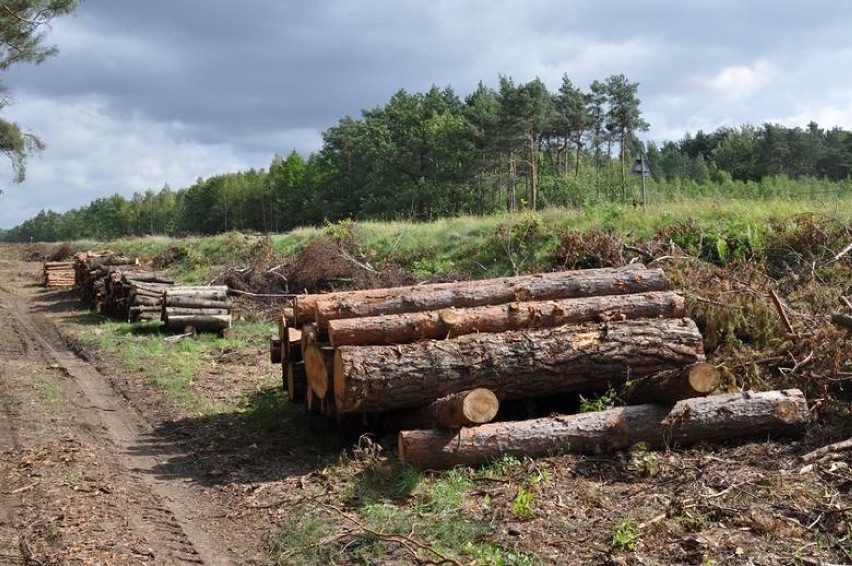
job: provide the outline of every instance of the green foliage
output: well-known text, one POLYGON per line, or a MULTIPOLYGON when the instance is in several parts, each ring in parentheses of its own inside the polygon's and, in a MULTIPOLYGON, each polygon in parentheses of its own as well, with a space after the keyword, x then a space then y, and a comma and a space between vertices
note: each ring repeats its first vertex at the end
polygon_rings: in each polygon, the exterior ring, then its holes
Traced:
POLYGON ((618 400, 618 392, 613 388, 609 388, 604 392, 594 397, 587 398, 582 395, 579 396, 580 400, 580 412, 593 412, 607 410, 613 408, 616 404, 618 400))
POLYGON ((536 493, 532 490, 520 484, 517 488, 516 494, 512 502, 512 511, 515 516, 524 520, 530 520, 533 516, 534 507, 533 503, 536 497, 536 493))
POLYGON ((479 473, 485 477, 489 477, 500 478, 520 471, 524 464, 515 456, 504 454, 498 458, 484 465, 479 469, 479 473))
POLYGON ((639 442, 634 445, 630 452, 632 465, 638 470, 641 475, 650 477, 656 475, 659 470, 659 462, 655 454, 651 451, 648 443, 644 442, 639 442))
POLYGON ((480 544, 469 542, 462 547, 463 551, 474 559, 473 566, 532 566, 535 562, 533 556, 516 551, 507 551, 496 544, 480 544))
MULTIPOLYGON (((54 18, 73 12, 79 4, 79 0, 18 0, 14 2, 4 2, 0 14, 0 70, 5 70, 18 63, 29 63, 38 64, 57 53, 57 48, 44 44, 47 29, 54 18)), ((45 146, 38 137, 22 130, 18 124, 0 118, 0 152, 9 158, 14 172, 14 181, 23 182, 26 171, 26 158, 30 153, 42 150, 45 146)), ((10 99, 0 94, 0 111, 10 104, 10 99)))
POLYGON ((615 525, 611 542, 612 546, 615 550, 631 552, 635 550, 638 540, 641 535, 641 531, 636 522, 628 518, 624 518, 615 525))
POLYGON ((444 514, 458 510, 469 495, 473 484, 469 477, 457 470, 451 470, 431 483, 423 486, 423 492, 426 498, 422 508, 432 513, 444 514))

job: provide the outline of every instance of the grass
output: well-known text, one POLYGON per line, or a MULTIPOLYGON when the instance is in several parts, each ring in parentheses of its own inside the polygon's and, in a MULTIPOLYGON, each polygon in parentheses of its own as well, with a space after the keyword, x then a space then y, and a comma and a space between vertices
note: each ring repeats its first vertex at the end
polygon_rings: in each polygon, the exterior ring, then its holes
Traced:
MULTIPOLYGON (((293 257, 317 236, 352 238, 358 255, 368 259, 373 266, 399 265, 421 275, 446 274, 468 274, 474 277, 501 276, 518 272, 530 272, 550 268, 554 252, 565 232, 609 231, 628 242, 648 239, 671 226, 690 218, 690 241, 705 246, 705 253, 726 257, 754 250, 764 251, 774 227, 804 213, 846 224, 852 223, 852 193, 847 190, 819 200, 806 192, 796 197, 761 198, 756 200, 668 195, 662 200, 652 200, 646 211, 629 205, 607 202, 576 208, 555 207, 537 211, 525 211, 484 216, 461 216, 420 223, 393 221, 342 222, 324 227, 307 227, 271 236, 272 250, 281 256, 293 257)), ((162 236, 121 239, 110 242, 79 241, 72 244, 75 249, 112 248, 133 256, 150 259, 170 249, 178 250, 180 258, 169 269, 170 274, 187 284, 208 281, 212 267, 234 263, 234 258, 245 257, 263 238, 230 232, 213 236, 175 239, 162 236)))
MULTIPOLYGON (((133 324, 108 321, 103 321, 84 332, 81 338, 88 343, 95 344, 103 350, 117 355, 123 364, 131 370, 142 372, 181 406, 189 412, 201 415, 239 409, 235 407, 211 405, 194 392, 193 385, 200 373, 213 363, 213 355, 228 348, 237 349, 255 343, 270 333, 272 326, 265 324, 236 325, 234 339, 224 339, 215 335, 202 333, 195 339, 188 339, 170 343, 166 341, 158 323, 133 324)), ((281 400, 273 397, 252 410, 245 418, 250 425, 262 428, 272 426, 273 417, 268 414, 280 410, 281 400)))
POLYGON ((60 412, 67 409, 67 401, 59 386, 55 382, 40 374, 38 370, 34 370, 28 380, 39 400, 45 403, 48 410, 55 412, 60 412))

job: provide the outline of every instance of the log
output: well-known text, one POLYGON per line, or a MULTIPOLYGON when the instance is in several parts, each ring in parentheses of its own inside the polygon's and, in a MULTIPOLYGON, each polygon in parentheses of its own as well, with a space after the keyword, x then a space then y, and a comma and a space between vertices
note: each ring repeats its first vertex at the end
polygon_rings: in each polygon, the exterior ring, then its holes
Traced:
POLYGON ((427 285, 416 287, 398 288, 382 296, 316 300, 314 317, 322 333, 330 320, 349 318, 359 318, 454 308, 465 308, 512 303, 522 301, 538 301, 595 296, 616 295, 667 290, 668 282, 662 269, 629 268, 589 270, 549 273, 539 275, 448 284, 438 287, 427 285))
POLYGON ((535 330, 505 332, 500 334, 472 334, 449 340, 389 346, 342 346, 337 350, 334 369, 334 392, 339 413, 380 411, 425 405, 437 397, 479 387, 491 389, 501 399, 531 398, 561 393, 604 389, 610 386, 620 386, 630 379, 704 361, 702 337, 692 319, 644 319, 535 330))
POLYGON ((431 339, 442 339, 480 332, 499 332, 538 328, 550 328, 567 324, 576 324, 585 322, 645 318, 680 318, 686 316, 685 300, 682 295, 672 292, 652 292, 637 294, 587 297, 556 300, 523 302, 463 309, 459 308, 352 319, 328 320, 328 336, 332 346, 355 345, 399 344, 431 339))
POLYGON ((567 271, 472 281, 444 283, 309 295, 298 295, 293 300, 293 315, 296 325, 315 322, 318 302, 328 303, 328 310, 333 312, 336 307, 339 313, 335 318, 353 318, 422 311, 454 307, 469 307, 509 303, 516 301, 559 299, 582 296, 622 294, 649 291, 665 291, 669 285, 664 273, 658 269, 647 269, 642 264, 633 264, 623 267, 567 271), (356 305, 368 305, 373 304, 382 305, 376 308, 379 312, 358 313, 356 305), (544 296, 544 287, 550 286, 552 291, 544 296), (438 295, 440 299, 429 299, 429 295, 438 295))
POLYGON ((678 401, 675 405, 639 405, 622 407, 604 411, 511 422, 493 423, 458 430, 432 429, 400 432, 398 447, 400 459, 419 469, 441 469, 459 465, 474 465, 499 457, 504 454, 532 458, 561 453, 600 454, 625 449, 638 442, 648 443, 651 448, 687 445, 705 441, 721 441, 740 437, 801 434, 808 415, 807 403, 801 391, 792 389, 784 391, 738 393, 678 401))
POLYGON ((449 395, 437 400, 423 408, 400 416, 396 422, 391 422, 392 428, 407 429, 434 428, 456 428, 473 426, 490 422, 495 418, 499 409, 499 400, 493 392, 484 388, 478 388, 449 395))
POLYGON ((335 352, 333 348, 314 343, 308 345, 304 353, 304 365, 309 387, 318 397, 322 399, 326 397, 331 389, 332 385, 334 361, 335 352))
POLYGON ((182 330, 188 327, 192 327, 199 331, 217 331, 231 327, 231 315, 206 316, 202 315, 195 316, 191 315, 181 315, 179 316, 170 316, 164 321, 166 326, 170 330, 182 330))
POLYGON ((228 315, 229 310, 226 308, 195 308, 187 307, 166 306, 162 307, 165 316, 168 317, 183 315, 196 316, 217 316, 228 315))
POLYGON ((287 364, 287 386, 288 398, 291 402, 298 403, 306 403, 307 380, 303 361, 297 363, 291 363, 287 364))
POLYGON ((167 293, 165 297, 164 304, 168 307, 198 308, 207 309, 220 309, 229 310, 233 307, 229 301, 219 301, 194 298, 181 295, 174 297, 171 293, 167 293))
POLYGON ((663 403, 671 403, 684 399, 707 396, 718 388, 721 382, 721 372, 711 364, 705 362, 701 362, 691 366, 664 371, 638 379, 632 380, 627 383, 621 396, 626 404, 663 403))
POLYGON ((302 331, 290 327, 287 331, 287 337, 282 344, 283 353, 282 354, 283 359, 289 362, 299 362, 303 361, 301 345, 302 341, 302 331))

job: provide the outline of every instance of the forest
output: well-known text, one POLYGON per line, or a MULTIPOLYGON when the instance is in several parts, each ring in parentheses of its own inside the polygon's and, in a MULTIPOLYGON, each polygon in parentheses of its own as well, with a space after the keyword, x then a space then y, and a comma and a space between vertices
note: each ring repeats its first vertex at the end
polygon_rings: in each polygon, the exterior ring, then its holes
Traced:
POLYGON ((67 212, 42 211, 14 228, 0 231, 1 241, 56 241, 86 238, 107 240, 125 236, 211 234, 229 231, 282 232, 297 227, 344 219, 393 219, 423 221, 439 217, 564 206, 577 207, 606 202, 641 203, 641 178, 630 174, 635 159, 644 152, 651 172, 646 184, 649 198, 656 202, 706 197, 749 199, 780 197, 831 198, 852 193, 852 133, 840 128, 824 129, 812 122, 803 128, 775 124, 724 126, 710 133, 686 133, 681 140, 642 144, 639 135, 651 128, 642 113, 637 84, 615 74, 582 90, 565 75, 557 92, 551 92, 539 78, 523 84, 501 75, 497 89, 482 84, 462 99, 451 87, 433 87, 425 93, 397 92, 382 106, 362 111, 360 118, 345 116, 323 133, 323 147, 306 157, 296 152, 274 157, 267 169, 225 173, 198 180, 189 187, 150 189, 127 198, 116 193, 67 212))

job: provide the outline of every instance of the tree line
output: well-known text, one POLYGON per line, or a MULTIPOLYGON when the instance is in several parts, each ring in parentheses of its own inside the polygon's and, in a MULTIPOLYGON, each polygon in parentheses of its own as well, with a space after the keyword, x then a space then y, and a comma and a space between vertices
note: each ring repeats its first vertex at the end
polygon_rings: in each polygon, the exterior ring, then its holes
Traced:
MULTIPOLYGON (((482 84, 462 99, 450 88, 433 88, 420 94, 399 90, 382 106, 362 111, 360 118, 346 117, 324 132, 322 148, 305 158, 296 152, 274 158, 267 169, 217 175, 180 189, 147 190, 128 199, 116 194, 62 214, 45 210, 15 228, 0 231, 0 239, 8 241, 53 241, 83 238, 108 239, 149 234, 210 234, 232 230, 272 232, 347 218, 425 220, 448 215, 477 214, 614 201, 627 203, 637 198, 636 183, 630 176, 630 166, 644 148, 637 135, 650 127, 642 115, 637 83, 617 74, 581 89, 566 76, 554 93, 539 78, 523 84, 503 75, 496 89, 482 84)), ((723 127, 711 133, 686 134, 681 140, 647 144, 645 150, 652 174, 651 183, 663 194, 718 193, 721 186, 730 196, 754 194, 753 185, 768 179, 846 181, 852 172, 852 134, 838 127, 826 131, 813 122, 803 129, 776 125, 723 127)))

